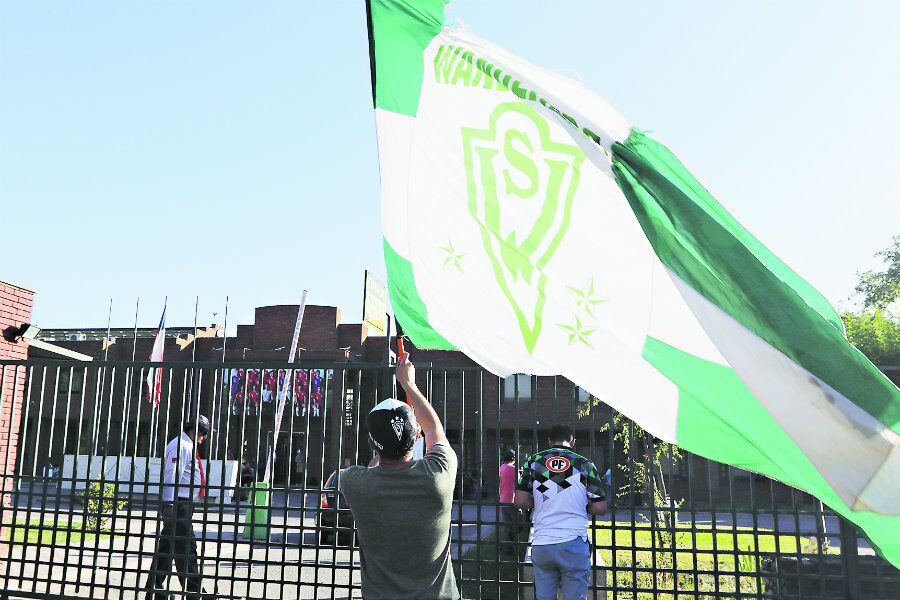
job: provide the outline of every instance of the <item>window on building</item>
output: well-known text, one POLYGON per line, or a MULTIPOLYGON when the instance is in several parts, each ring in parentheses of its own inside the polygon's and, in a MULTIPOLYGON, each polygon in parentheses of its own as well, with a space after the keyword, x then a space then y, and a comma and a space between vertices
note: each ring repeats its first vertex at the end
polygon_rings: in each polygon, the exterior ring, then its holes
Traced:
POLYGON ((530 401, 532 398, 532 376, 525 374, 515 374, 504 379, 504 400, 512 402, 530 401))
POLYGON ((81 393, 84 379, 84 371, 78 368, 60 368, 59 373, 59 377, 57 387, 57 395, 64 395, 81 393), (71 381, 71 391, 69 388, 71 381))
POLYGON ((586 390, 580 387, 576 387, 576 394, 578 403, 588 403, 592 395, 586 390))
POLYGON ((436 371, 433 373, 432 386, 432 396, 434 400, 442 403, 446 401, 448 405, 459 404, 462 400, 462 372, 458 371, 436 371))

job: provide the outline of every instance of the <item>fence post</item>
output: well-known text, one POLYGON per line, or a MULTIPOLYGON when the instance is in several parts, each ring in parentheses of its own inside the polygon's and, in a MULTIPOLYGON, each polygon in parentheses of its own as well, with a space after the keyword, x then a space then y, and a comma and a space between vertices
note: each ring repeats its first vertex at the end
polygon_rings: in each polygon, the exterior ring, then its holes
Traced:
POLYGON ((860 600, 860 595, 859 558, 857 540, 857 531, 854 525, 842 517, 838 517, 840 525, 841 549, 841 554, 844 572, 844 597, 848 600, 860 600))

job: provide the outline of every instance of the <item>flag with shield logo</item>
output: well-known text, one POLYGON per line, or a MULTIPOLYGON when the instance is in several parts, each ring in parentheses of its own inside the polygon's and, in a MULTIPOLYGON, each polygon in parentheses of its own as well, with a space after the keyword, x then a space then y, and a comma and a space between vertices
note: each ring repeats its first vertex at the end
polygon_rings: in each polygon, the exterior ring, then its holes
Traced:
POLYGON ((605 101, 578 82, 536 66, 462 28, 444 26, 444 0, 369 0, 370 43, 382 196, 382 219, 390 301, 404 332, 419 348, 459 349, 496 374, 563 375, 659 437, 703 456, 759 472, 811 493, 862 528, 886 558, 900 565, 900 391, 845 339, 840 319, 826 299, 743 228, 666 147, 633 125, 605 101))

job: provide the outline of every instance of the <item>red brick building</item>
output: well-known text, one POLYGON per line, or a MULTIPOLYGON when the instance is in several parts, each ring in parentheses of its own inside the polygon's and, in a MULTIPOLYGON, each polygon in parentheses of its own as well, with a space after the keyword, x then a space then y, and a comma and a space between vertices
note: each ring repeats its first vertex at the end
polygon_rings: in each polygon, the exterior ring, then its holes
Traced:
MULTIPOLYGON (((0 475, 3 479, 0 488, 3 507, 8 505, 13 473, 15 468, 19 444, 19 429, 25 384, 26 368, 3 364, 0 368, 0 475)), ((11 283, 0 281, 0 360, 21 360, 27 357, 27 342, 15 339, 20 326, 31 322, 34 292, 11 283)), ((8 512, 4 511, 3 524, 7 522, 8 512)))
MULTIPOLYGON (((198 399, 200 410, 214 418, 219 437, 218 450, 231 457, 246 456, 257 463, 263 460, 267 446, 274 444, 277 450, 276 481, 294 479, 296 446, 304 446, 306 462, 318 466, 305 473, 313 481, 345 460, 353 462, 368 460, 364 416, 370 407, 390 392, 392 369, 379 369, 387 364, 388 345, 384 335, 371 335, 363 323, 342 323, 339 308, 307 305, 299 337, 298 365, 319 371, 327 380, 318 414, 308 417, 289 406, 278 442, 267 438, 273 428, 275 408, 274 395, 223 408, 225 397, 252 395, 252 384, 263 388, 266 382, 247 381, 249 371, 276 371, 287 366, 298 305, 257 307, 253 324, 238 324, 235 335, 225 338, 217 324, 194 331, 191 327, 167 328, 164 360, 175 368, 164 374, 165 393, 159 411, 168 414, 169 426, 155 426, 146 401, 146 367, 138 365, 130 376, 114 363, 148 360, 156 331, 152 328, 113 328, 106 343, 107 329, 44 329, 37 338, 90 356, 111 366, 44 376, 54 384, 44 386, 42 410, 38 406, 39 393, 31 392, 34 409, 29 416, 28 446, 36 472, 49 461, 58 466, 63 455, 82 452, 148 454, 165 443, 165 437, 176 431, 193 398, 198 399), (223 391, 235 371, 242 372, 237 394, 223 391), (85 426, 85 421, 108 420, 109 429, 99 433, 85 426)), ((577 419, 576 409, 586 406, 587 395, 562 378, 519 376, 504 381, 484 371, 460 352, 418 350, 407 344, 418 367, 419 383, 437 408, 468 477, 477 471, 484 475, 486 489, 493 489, 498 463, 497 448, 517 447, 523 455, 545 442, 546 432, 554 422, 583 423, 579 436, 580 447, 602 465, 606 436, 596 432, 604 413, 596 411, 586 419, 577 419)), ((44 350, 31 349, 30 358, 58 358, 44 350)))
MULTIPOLYGON (((327 306, 307 306, 300 333, 297 364, 287 365, 298 305, 257 307, 253 324, 238 324, 234 337, 223 337, 223 329, 215 325, 194 331, 191 327, 166 329, 164 389, 156 423, 146 398, 147 363, 156 329, 114 328, 107 343, 105 329, 42 330, 38 338, 109 362, 66 375, 44 377, 55 384, 33 394, 25 445, 35 472, 50 460, 58 466, 61 455, 77 453, 155 455, 193 409, 211 416, 217 432, 211 440, 213 458, 244 458, 263 465, 269 448, 275 448, 274 482, 296 483, 301 472, 313 484, 345 461, 365 463, 369 457, 364 415, 382 398, 393 394, 390 368, 385 368, 389 346, 384 336, 371 334, 363 323, 342 323, 339 309, 327 306), (273 440, 277 390, 284 388, 282 381, 266 390, 266 379, 276 381, 291 368, 303 370, 311 393, 302 403, 290 399, 278 440, 273 440), (314 403, 313 372, 321 375, 320 393, 314 403), (102 432, 84 426, 87 421, 105 424, 102 432), (134 370, 120 363, 130 363, 136 357, 134 370)), ((561 377, 513 376, 504 380, 486 372, 460 352, 418 350, 406 344, 417 366, 419 383, 436 408, 459 456, 463 481, 483 480, 485 497, 495 495, 499 452, 514 447, 521 457, 546 444, 546 433, 555 422, 570 424, 576 431, 579 451, 593 459, 602 472, 624 462, 621 447, 611 440, 606 427, 611 415, 609 409, 561 377)), ((758 494, 769 494, 767 481, 691 456, 690 490, 686 460, 670 470, 673 497, 718 502, 732 489, 737 501, 756 486, 758 494)), ((29 358, 54 358, 43 350, 31 349, 29 358)), ((786 487, 778 486, 779 501, 790 496, 786 487)))

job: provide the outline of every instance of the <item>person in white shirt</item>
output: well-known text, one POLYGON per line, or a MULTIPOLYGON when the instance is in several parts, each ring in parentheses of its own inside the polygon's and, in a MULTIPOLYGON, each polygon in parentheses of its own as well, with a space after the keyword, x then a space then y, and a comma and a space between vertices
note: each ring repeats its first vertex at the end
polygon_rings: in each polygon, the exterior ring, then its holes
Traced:
POLYGON ((163 464, 163 476, 161 496, 161 513, 163 525, 158 538, 146 588, 148 600, 165 600, 171 597, 165 586, 174 561, 187 600, 197 600, 208 597, 203 590, 197 557, 197 548, 192 523, 194 501, 204 499, 206 481, 203 462, 201 462, 198 447, 211 433, 210 421, 201 414, 197 420, 185 423, 182 433, 167 444, 163 464))
POLYGON ((591 567, 591 557, 588 527, 591 516, 605 513, 607 509, 602 481, 593 462, 575 452, 575 438, 573 429, 564 425, 556 425, 551 428, 549 438, 550 448, 529 457, 523 466, 522 476, 515 492, 514 505, 520 509, 533 509, 532 559, 536 600, 555 600, 561 590, 563 600, 587 600, 591 567))

